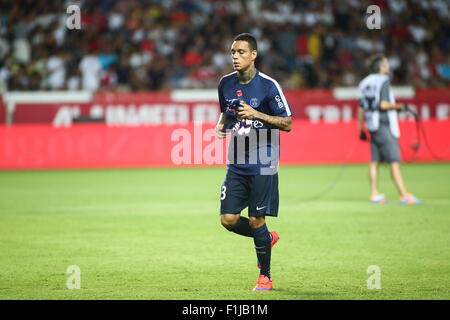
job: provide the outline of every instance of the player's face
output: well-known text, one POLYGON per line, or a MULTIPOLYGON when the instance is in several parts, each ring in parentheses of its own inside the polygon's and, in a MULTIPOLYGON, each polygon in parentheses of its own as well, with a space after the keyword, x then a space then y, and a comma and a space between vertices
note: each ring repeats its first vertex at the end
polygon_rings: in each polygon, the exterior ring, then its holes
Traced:
POLYGON ((380 73, 385 74, 389 74, 390 68, 388 60, 385 58, 384 58, 381 63, 380 66, 380 73))
POLYGON ((239 40, 233 42, 231 49, 231 55, 233 63, 234 70, 239 71, 246 71, 252 66, 257 55, 257 50, 251 50, 248 42, 246 41, 239 40))

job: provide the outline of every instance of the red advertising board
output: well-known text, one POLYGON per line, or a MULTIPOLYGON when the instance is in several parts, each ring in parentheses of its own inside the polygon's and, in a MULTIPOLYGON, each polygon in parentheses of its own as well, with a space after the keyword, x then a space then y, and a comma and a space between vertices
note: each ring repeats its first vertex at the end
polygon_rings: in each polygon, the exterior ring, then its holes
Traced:
MULTIPOLYGON (((129 93, 101 92, 94 94, 87 101, 81 102, 67 100, 60 102, 49 93, 47 100, 35 100, 27 98, 25 103, 18 100, 14 103, 13 123, 51 123, 55 126, 68 126, 77 121, 95 121, 104 122, 110 126, 137 126, 141 125, 150 126, 162 124, 182 124, 191 121, 214 122, 218 119, 219 109, 216 90, 201 90, 179 91, 175 90, 162 92, 137 92, 129 93)), ((356 89, 344 89, 324 90, 326 89, 286 91, 285 95, 294 113, 293 117, 299 119, 307 119, 312 122, 324 122, 329 123, 350 121, 356 118, 358 102, 356 89)), ((424 89, 411 89, 403 90, 399 88, 396 101, 408 103, 419 112, 424 122, 430 119, 446 120, 450 118, 450 88, 424 89)), ((400 113, 400 119, 411 117, 406 114, 400 113)))
MULTIPOLYGON (((163 125, 128 127, 124 126, 111 127, 104 124, 75 124, 70 127, 56 128, 47 124, 25 124, 9 126, 0 125, 0 169, 90 168, 123 167, 181 166, 190 165, 224 165, 226 157, 226 143, 214 137, 213 123, 200 124, 192 122, 188 122, 182 125, 163 125)), ((356 120, 345 123, 312 123, 307 120, 294 120, 293 129, 290 133, 281 133, 281 164, 299 164, 354 163, 369 161, 369 143, 358 141, 358 129, 356 120)), ((416 126, 413 121, 401 121, 401 133, 400 142, 403 160, 428 161, 450 161, 450 121, 430 120, 422 123, 423 129, 420 140, 417 135, 416 126), (418 141, 421 145, 417 152, 413 148, 418 141)))
MULTIPOLYGON (((321 90, 312 90, 286 91, 286 97, 292 107, 297 118, 308 119, 313 122, 322 121, 332 123, 338 121, 348 121, 357 117, 358 100, 358 93, 356 89, 347 89, 321 90)), ((426 89, 415 89, 410 88, 410 90, 400 90, 399 88, 396 101, 400 103, 406 103, 418 112, 423 121, 434 118, 441 120, 446 120, 450 118, 450 88, 426 89)), ((399 114, 399 119, 410 118, 412 117, 406 114, 399 114)))

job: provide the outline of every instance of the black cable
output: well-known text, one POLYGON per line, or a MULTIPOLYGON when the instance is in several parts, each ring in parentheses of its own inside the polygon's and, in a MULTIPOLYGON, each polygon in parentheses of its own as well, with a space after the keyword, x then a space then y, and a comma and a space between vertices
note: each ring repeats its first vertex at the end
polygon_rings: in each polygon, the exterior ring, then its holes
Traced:
MULTIPOLYGON (((412 159, 410 160, 403 160, 408 163, 415 162, 417 159, 417 155, 422 145, 421 143, 420 128, 419 124, 420 120, 419 116, 415 111, 411 109, 405 104, 404 110, 411 113, 413 115, 415 122, 417 141, 416 143, 410 144, 410 147, 413 151, 412 159)), ((399 144, 400 149, 402 153, 403 154, 404 154, 403 149, 400 143, 399 144)))
POLYGON ((342 175, 348 165, 349 165, 348 160, 351 157, 355 150, 357 145, 360 142, 357 139, 355 143, 352 147, 348 153, 344 161, 340 166, 340 167, 335 177, 325 188, 315 195, 306 199, 301 200, 301 202, 308 202, 317 200, 323 197, 331 191, 341 180, 342 175))
POLYGON ((423 125, 420 120, 420 122, 418 124, 419 127, 422 131, 424 138, 425 144, 427 148, 430 152, 434 159, 437 160, 441 161, 442 160, 446 160, 445 157, 441 157, 437 156, 435 152, 432 149, 429 144, 425 129, 423 125))
POLYGON ((413 110, 407 107, 406 106, 406 111, 410 112, 413 116, 415 120, 417 136, 418 140, 417 144, 416 145, 410 147, 415 151, 414 153, 412 162, 413 161, 417 160, 416 159, 417 154, 422 145, 421 142, 421 131, 422 133, 424 138, 425 144, 432 156, 435 160, 445 160, 445 158, 437 156, 435 152, 432 149, 429 144, 425 129, 423 125, 422 121, 417 113, 413 110))

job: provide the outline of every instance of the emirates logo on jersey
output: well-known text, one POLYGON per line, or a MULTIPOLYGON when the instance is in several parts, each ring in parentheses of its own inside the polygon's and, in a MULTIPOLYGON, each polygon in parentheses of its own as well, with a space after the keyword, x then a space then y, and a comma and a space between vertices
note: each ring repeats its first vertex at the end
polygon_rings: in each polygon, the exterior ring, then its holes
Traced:
POLYGON ((236 92, 237 96, 242 96, 243 93, 242 90, 237 90, 236 92))

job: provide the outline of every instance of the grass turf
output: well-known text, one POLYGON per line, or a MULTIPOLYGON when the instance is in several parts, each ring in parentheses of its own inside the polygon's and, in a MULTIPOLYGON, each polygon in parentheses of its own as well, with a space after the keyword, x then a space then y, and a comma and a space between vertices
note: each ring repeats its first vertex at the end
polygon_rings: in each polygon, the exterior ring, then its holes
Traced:
POLYGON ((279 231, 281 239, 272 252, 272 275, 275 289, 271 292, 251 292, 258 274, 252 240, 227 231, 220 225, 218 216, 220 188, 225 172, 224 168, 193 168, 0 172, 0 299, 299 299, 450 299, 450 163, 431 164, 406 164, 402 167, 407 186, 426 202, 422 206, 405 206, 398 204, 398 198, 386 167, 381 168, 380 187, 391 201, 386 205, 374 205, 368 202, 367 169, 365 165, 345 166, 336 185, 333 180, 342 168, 338 166, 296 166, 280 168, 280 217, 267 219, 269 229, 279 231), (66 288, 67 267, 75 264, 81 268, 81 290, 70 290, 66 288), (368 290, 366 281, 370 275, 366 271, 371 264, 381 268, 381 290, 368 290))

